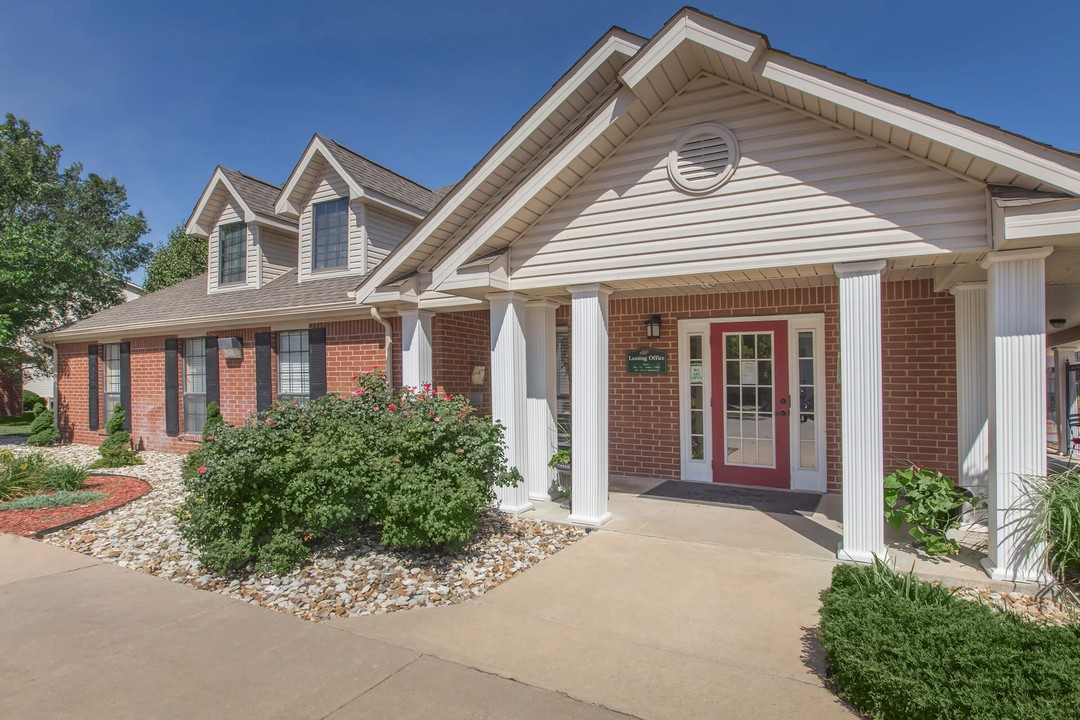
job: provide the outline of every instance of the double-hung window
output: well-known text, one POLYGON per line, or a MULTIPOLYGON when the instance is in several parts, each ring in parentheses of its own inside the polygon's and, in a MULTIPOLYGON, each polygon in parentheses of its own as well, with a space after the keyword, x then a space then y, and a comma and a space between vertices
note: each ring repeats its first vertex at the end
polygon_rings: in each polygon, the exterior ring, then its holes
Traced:
POLYGON ((115 406, 121 404, 121 378, 120 343, 104 344, 104 362, 103 413, 106 418, 111 417, 115 406))
POLYGON ((247 249, 246 226, 243 222, 219 226, 219 285, 226 285, 240 283, 244 283, 246 279, 247 249))
POLYGON ((570 347, 570 330, 568 326, 558 325, 556 329, 556 415, 557 430, 556 443, 559 449, 569 449, 571 441, 571 388, 570 347))
POLYGON ((183 398, 184 432, 188 434, 197 434, 201 432, 206 419, 206 338, 191 338, 184 341, 184 379, 183 398))
POLYGON ((309 354, 309 336, 306 330, 284 331, 278 333, 277 341, 278 347, 278 399, 306 402, 310 395, 309 354))
POLYGON ((326 270, 344 268, 348 267, 348 199, 345 198, 313 205, 313 231, 312 266, 313 270, 326 270))

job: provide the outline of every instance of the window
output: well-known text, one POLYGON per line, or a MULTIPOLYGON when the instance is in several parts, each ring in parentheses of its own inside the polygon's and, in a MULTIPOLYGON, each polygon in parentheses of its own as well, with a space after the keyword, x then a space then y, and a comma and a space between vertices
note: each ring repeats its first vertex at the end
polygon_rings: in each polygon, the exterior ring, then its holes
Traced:
POLYGON ((568 326, 562 325, 556 327, 556 404, 557 448, 562 449, 569 449, 571 445, 571 379, 570 356, 570 335, 568 326))
POLYGON ((313 238, 312 261, 314 270, 344 268, 348 266, 348 199, 342 199, 313 205, 313 238))
POLYGON ((689 338, 690 375, 689 379, 690 443, 690 460, 704 460, 706 443, 705 430, 705 413, 704 398, 705 394, 704 381, 705 376, 703 352, 703 334, 691 334, 689 338))
POLYGON ((800 330, 798 334, 797 342, 798 348, 799 428, 799 467, 803 469, 817 469, 817 417, 815 401, 815 360, 814 356, 815 334, 813 330, 800 330))
POLYGON ((278 333, 277 343, 278 347, 278 398, 306 402, 310 393, 309 358, 309 343, 308 330, 300 331, 283 331, 278 333))
POLYGON ((184 432, 190 434, 200 434, 206 419, 206 338, 193 338, 184 340, 184 379, 183 394, 184 432))
POLYGON ((107 420, 111 416, 116 405, 121 404, 120 343, 104 345, 104 363, 103 414, 107 420))
POLYGON ((246 276, 247 254, 246 225, 242 223, 235 223, 219 227, 219 285, 225 285, 245 282, 246 276))

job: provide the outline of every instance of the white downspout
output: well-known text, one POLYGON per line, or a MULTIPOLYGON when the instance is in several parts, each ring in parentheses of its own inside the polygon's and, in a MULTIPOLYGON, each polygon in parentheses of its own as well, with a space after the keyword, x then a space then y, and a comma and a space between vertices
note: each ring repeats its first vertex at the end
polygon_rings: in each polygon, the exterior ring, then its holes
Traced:
POLYGON ((383 326, 385 333, 385 354, 386 376, 388 385, 392 388, 393 386, 392 363, 393 359, 392 348, 392 327, 390 323, 381 317, 377 308, 371 306, 370 311, 372 318, 383 326))

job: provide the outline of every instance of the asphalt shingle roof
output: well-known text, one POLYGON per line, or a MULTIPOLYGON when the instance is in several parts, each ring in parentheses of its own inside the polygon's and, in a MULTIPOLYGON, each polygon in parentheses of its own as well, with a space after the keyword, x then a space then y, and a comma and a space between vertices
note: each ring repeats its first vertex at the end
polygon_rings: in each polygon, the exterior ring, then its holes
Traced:
POLYGON ((247 289, 208 294, 205 274, 104 310, 92 316, 76 322, 57 333, 105 330, 132 325, 161 324, 166 331, 169 322, 188 321, 201 319, 214 320, 221 316, 242 313, 326 306, 337 303, 351 302, 348 293, 356 288, 363 278, 355 275, 297 282, 297 269, 292 269, 258 289, 247 289))
POLYGON ((430 212, 438 203, 441 198, 437 193, 401 175, 371 161, 333 140, 320 135, 319 137, 341 165, 360 186, 369 188, 406 203, 426 213, 430 212))
POLYGON ((233 185, 243 201, 253 212, 268 216, 275 216, 275 204, 280 193, 281 187, 238 171, 227 168, 221 167, 223 173, 233 185))

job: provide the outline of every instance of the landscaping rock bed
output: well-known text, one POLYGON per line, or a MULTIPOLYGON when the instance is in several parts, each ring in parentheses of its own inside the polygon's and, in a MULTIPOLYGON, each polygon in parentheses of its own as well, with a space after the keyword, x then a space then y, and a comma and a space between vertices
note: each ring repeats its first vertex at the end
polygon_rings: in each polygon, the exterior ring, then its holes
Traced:
POLYGON ((104 493, 106 497, 94 502, 50 508, 4 510, 0 511, 0 532, 30 537, 71 523, 75 523, 113 509, 146 494, 151 488, 147 482, 134 478, 115 475, 94 475, 85 482, 85 490, 104 493))
POLYGON ((1074 624, 1080 621, 1077 608, 1051 597, 1011 592, 1005 593, 978 586, 965 586, 957 591, 956 596, 972 602, 980 603, 1001 612, 1012 612, 1025 620, 1048 624, 1063 625, 1074 624))
MULTIPOLYGON (((181 537, 172 513, 183 497, 179 474, 180 457, 162 453, 143 452, 145 464, 123 470, 149 482, 154 489, 145 496, 114 511, 44 537, 46 541, 130 568, 313 620, 373 614, 458 603, 476 597, 588 534, 583 529, 508 516, 494 511, 485 515, 476 539, 459 554, 451 557, 427 553, 392 551, 380 546, 374 536, 346 544, 329 544, 317 550, 310 563, 287 575, 245 574, 227 577, 216 576, 200 566, 196 556, 181 537)), ((45 450, 65 462, 89 463, 97 457, 96 447, 62 446, 45 450)))

